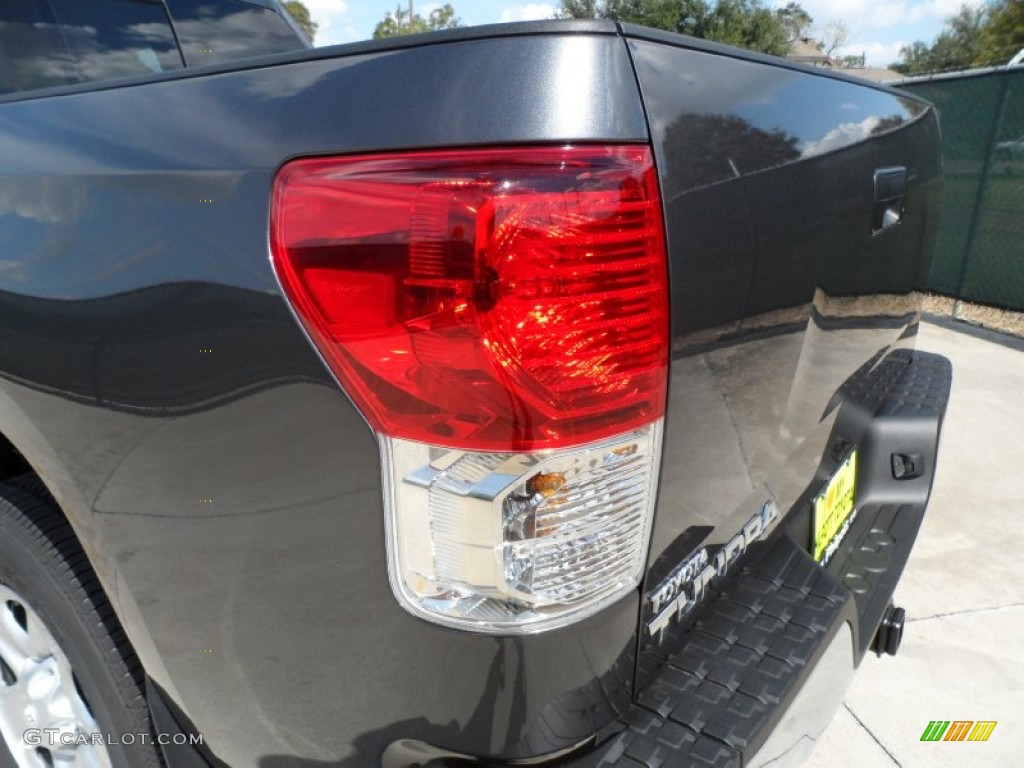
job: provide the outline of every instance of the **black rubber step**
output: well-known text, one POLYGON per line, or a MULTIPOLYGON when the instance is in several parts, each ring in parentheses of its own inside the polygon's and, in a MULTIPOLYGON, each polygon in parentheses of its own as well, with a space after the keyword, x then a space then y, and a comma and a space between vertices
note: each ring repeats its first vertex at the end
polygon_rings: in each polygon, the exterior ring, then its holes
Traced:
POLYGON ((952 384, 952 366, 943 356, 918 351, 898 350, 852 376, 836 395, 843 406, 835 430, 841 444, 857 446, 858 453, 857 518, 826 569, 854 593, 859 617, 857 626, 859 655, 869 648, 901 575, 923 519, 936 467, 939 436, 952 384), (907 460, 917 471, 905 477, 897 474, 907 460))
POLYGON ((872 358, 846 380, 833 397, 825 413, 842 403, 857 403, 873 414, 890 416, 900 412, 905 415, 915 414, 940 419, 947 404, 952 378, 952 367, 950 361, 941 355, 908 349, 897 349, 884 356, 872 358))
POLYGON ((868 649, 905 566, 911 548, 907 543, 915 539, 924 517, 924 507, 920 505, 885 505, 859 507, 857 521, 850 534, 840 546, 827 568, 854 596, 859 618, 860 635, 858 642, 861 654, 868 649))
POLYGON ((638 697, 634 706, 618 723, 619 730, 591 753, 568 761, 566 765, 595 768, 624 767, 741 766, 742 755, 752 753, 769 734, 840 625, 853 616, 851 595, 831 574, 817 566, 800 546, 782 535, 751 556, 746 565, 703 610, 697 621, 666 641, 679 650, 663 659, 647 659, 663 666, 658 676, 638 697))

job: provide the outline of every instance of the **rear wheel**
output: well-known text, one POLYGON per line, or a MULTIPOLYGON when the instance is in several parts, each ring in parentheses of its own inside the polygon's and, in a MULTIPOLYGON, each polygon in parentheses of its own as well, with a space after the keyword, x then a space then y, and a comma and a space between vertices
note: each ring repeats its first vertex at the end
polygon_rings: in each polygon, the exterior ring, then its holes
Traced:
POLYGON ((17 768, 87 767, 92 768, 156 768, 160 765, 143 691, 143 680, 140 667, 72 531, 38 480, 22 480, 0 484, 0 735, 17 768))

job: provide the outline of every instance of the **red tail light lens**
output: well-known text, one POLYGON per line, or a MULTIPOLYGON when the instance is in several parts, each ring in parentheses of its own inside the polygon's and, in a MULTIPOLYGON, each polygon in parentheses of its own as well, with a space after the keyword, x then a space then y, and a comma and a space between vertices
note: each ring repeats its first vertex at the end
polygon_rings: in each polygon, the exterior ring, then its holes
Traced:
POLYGON ((441 150, 437 151, 299 160, 286 165, 277 176, 273 197, 271 240, 274 264, 288 298, 329 365, 375 429, 389 436, 467 450, 536 450, 580 444, 627 431, 661 418, 664 409, 668 352, 668 295, 664 233, 657 182, 649 148, 638 146, 441 150))

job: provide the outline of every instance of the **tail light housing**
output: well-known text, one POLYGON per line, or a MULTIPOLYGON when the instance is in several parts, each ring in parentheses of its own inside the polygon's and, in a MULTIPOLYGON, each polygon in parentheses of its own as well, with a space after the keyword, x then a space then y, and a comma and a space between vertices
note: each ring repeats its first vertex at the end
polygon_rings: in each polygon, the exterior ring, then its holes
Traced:
POLYGON ((635 588, 643 572, 653 507, 666 389, 668 349, 668 292, 664 235, 656 173, 647 146, 623 145, 448 150, 303 159, 284 165, 274 183, 271 228, 272 261, 285 294, 319 352, 381 440, 391 582, 400 603, 416 615, 441 624, 487 632, 537 631, 580 619, 635 588))

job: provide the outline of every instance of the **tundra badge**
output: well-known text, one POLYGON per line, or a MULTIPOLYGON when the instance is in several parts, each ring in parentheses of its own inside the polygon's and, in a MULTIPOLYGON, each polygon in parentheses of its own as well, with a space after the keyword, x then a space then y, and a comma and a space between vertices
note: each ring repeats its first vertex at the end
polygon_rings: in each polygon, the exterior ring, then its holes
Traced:
POLYGON ((774 501, 768 500, 763 506, 761 511, 753 516, 732 539, 719 548, 713 558, 709 555, 707 546, 697 550, 672 571, 648 596, 651 619, 647 625, 650 636, 661 639, 661 633, 675 620, 685 617, 704 599, 708 587, 716 577, 723 577, 744 554, 751 544, 765 536, 779 516, 778 508, 774 501))

